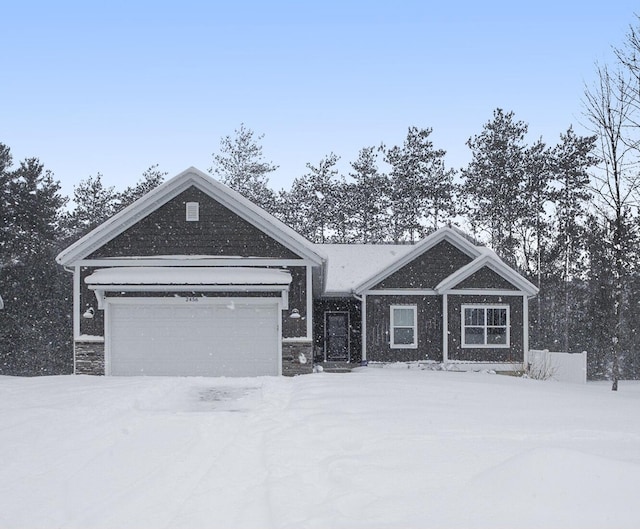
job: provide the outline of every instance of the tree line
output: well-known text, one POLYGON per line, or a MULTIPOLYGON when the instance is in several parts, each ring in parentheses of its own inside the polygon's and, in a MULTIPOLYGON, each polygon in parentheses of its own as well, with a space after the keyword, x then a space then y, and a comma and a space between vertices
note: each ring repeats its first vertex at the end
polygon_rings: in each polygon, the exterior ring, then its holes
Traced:
MULTIPOLYGON (((466 141, 472 157, 467 167, 457 169, 446 166, 446 151, 433 145, 430 128, 409 127, 401 145, 363 147, 345 172, 339 169, 339 156, 333 153, 306 165, 306 172, 294 179, 289 189, 272 190, 268 179, 278 166, 264 158, 259 136, 243 124, 231 135, 223 137, 208 172, 316 243, 412 243, 444 225, 459 225, 478 242, 488 245, 541 289, 530 308, 531 347, 574 352, 588 351, 589 378, 611 378, 615 390, 618 378, 638 378, 640 371, 637 332, 640 316, 635 308, 640 301, 639 236, 640 143, 638 113, 640 106, 640 30, 632 25, 623 47, 616 49, 614 66, 598 67, 596 84, 585 87, 583 102, 590 133, 582 137, 569 126, 553 144, 528 140, 528 124, 516 118, 515 113, 497 108, 481 130, 466 141)), ((3 214, 0 229, 0 293, 6 304, 0 315, 0 373, 37 374, 68 372, 71 368, 71 277, 55 264, 54 257, 62 249, 162 182, 166 174, 153 164, 135 184, 120 192, 105 184, 100 172, 75 186, 71 204, 60 193, 60 185, 37 158, 27 159, 14 166, 9 147, 0 143, 0 205, 3 214)))

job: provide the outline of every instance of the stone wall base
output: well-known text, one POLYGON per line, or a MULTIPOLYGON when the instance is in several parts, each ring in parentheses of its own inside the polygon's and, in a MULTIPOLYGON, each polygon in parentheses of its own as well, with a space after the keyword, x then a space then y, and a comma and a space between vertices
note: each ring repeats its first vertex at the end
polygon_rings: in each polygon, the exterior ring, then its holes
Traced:
MULTIPOLYGON (((282 343, 282 374, 285 376, 292 376, 312 373, 313 369, 313 346, 311 342, 282 343), (301 362, 302 358, 306 359, 306 363, 301 362)), ((75 342, 75 374, 92 375, 105 375, 104 358, 104 342, 75 342)))
POLYGON ((104 358, 104 342, 75 342, 74 347, 74 373, 86 375, 105 375, 104 358))
POLYGON ((313 346, 312 342, 286 342, 282 344, 282 374, 285 376, 294 376, 304 374, 309 374, 313 372, 313 346), (306 359, 306 363, 301 362, 302 358, 306 359))

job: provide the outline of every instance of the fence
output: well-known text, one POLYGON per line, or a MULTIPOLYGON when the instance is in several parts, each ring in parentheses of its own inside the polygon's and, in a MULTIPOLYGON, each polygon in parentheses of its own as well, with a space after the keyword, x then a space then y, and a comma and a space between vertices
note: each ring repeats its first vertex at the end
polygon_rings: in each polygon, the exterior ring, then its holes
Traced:
POLYGON ((550 379, 563 382, 578 383, 586 383, 587 377, 587 351, 580 353, 551 352, 547 350, 529 350, 529 372, 533 378, 550 379))

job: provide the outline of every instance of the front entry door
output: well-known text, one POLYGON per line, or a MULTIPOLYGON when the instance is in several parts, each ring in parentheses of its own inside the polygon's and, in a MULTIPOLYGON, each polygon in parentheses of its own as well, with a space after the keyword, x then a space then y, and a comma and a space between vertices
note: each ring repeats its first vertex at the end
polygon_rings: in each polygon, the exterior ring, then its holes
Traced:
POLYGON ((350 360, 349 341, 349 312, 325 312, 325 361, 344 361, 348 362, 350 360))

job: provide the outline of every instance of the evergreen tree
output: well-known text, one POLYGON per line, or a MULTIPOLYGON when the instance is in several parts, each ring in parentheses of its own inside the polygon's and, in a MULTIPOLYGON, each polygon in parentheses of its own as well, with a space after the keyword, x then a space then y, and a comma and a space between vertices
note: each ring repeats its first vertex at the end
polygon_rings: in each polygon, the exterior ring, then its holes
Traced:
POLYGON ((158 164, 150 166, 142 175, 142 178, 133 186, 128 186, 125 190, 118 194, 118 209, 123 209, 143 196, 164 182, 164 178, 168 173, 160 170, 158 164))
POLYGON ((338 211, 348 211, 351 219, 345 219, 353 232, 352 241, 363 243, 380 243, 385 239, 389 218, 390 196, 390 183, 386 176, 378 171, 377 160, 377 149, 373 147, 368 147, 360 150, 357 160, 351 163, 352 170, 349 174, 353 181, 351 185, 345 183, 340 202, 343 206, 338 211), (345 207, 349 203, 350 207, 345 207))
POLYGON ((0 255, 0 291, 5 302, 4 310, 0 311, 0 374, 51 374, 69 371, 71 359, 70 281, 56 264, 54 259, 59 250, 60 212, 66 201, 59 193, 59 185, 36 158, 24 160, 16 170, 7 170, 11 160, 6 149, 4 161, 3 180, 10 193, 9 207, 3 208, 5 233, 8 237, 0 255))
POLYGON ((472 152, 472 160, 462 174, 464 180, 463 191, 468 203, 469 219, 475 228, 488 234, 491 247, 508 262, 512 265, 516 265, 519 243, 516 233, 518 228, 517 222, 524 217, 524 200, 526 183, 526 147, 523 141, 529 127, 523 122, 514 120, 514 113, 497 109, 480 134, 469 139, 466 143, 472 152))
POLYGON ((320 161, 316 167, 307 162, 308 173, 294 180, 289 197, 291 210, 290 217, 293 221, 291 226, 304 236, 313 242, 322 243, 330 242, 332 238, 332 225, 337 208, 335 188, 338 171, 335 167, 339 159, 337 155, 331 153, 320 161))
POLYGON ((598 162, 593 153, 596 141, 596 136, 581 137, 576 135, 571 127, 561 137, 561 141, 553 151, 553 172, 554 186, 553 199, 555 207, 554 232, 555 236, 551 242, 552 252, 556 257, 556 265, 553 271, 555 277, 561 282, 561 294, 562 318, 558 318, 562 323, 562 350, 568 352, 571 348, 570 330, 574 325, 575 315, 573 309, 576 305, 575 296, 577 296, 576 287, 584 273, 587 205, 590 198, 589 186, 590 182, 589 170, 598 162))
POLYGON ((438 227, 442 221, 455 215, 454 198, 453 171, 445 169, 444 162, 445 150, 435 149, 430 138, 433 129, 420 129, 410 126, 405 140, 402 146, 395 146, 386 151, 385 161, 391 166, 390 177, 392 187, 391 198, 393 240, 397 242, 408 239, 413 242, 429 231, 438 227))
POLYGON ((258 142, 263 139, 264 135, 254 138, 254 132, 242 123, 239 129, 235 130, 235 137, 226 136, 221 139, 219 154, 213 154, 213 166, 209 168, 209 172, 218 176, 221 181, 267 211, 272 212, 276 211, 274 192, 268 186, 268 175, 279 167, 263 159, 262 147, 258 142))
POLYGON ((106 187, 102 181, 102 174, 98 172, 95 177, 91 176, 84 180, 74 187, 74 194, 73 198, 74 208, 68 217, 67 222, 70 231, 76 239, 90 231, 112 216, 119 209, 119 198, 113 186, 106 187))

